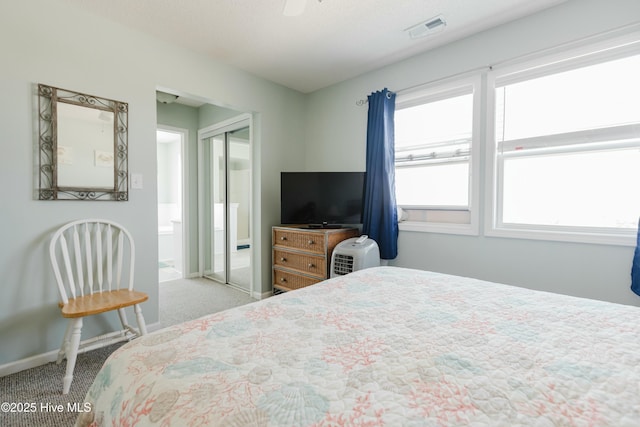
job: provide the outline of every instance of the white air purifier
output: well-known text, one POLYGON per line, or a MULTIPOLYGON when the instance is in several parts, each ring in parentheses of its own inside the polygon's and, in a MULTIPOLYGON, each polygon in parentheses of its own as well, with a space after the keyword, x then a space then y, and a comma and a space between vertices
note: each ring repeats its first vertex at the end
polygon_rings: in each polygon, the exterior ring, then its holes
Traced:
POLYGON ((356 271, 380 265, 379 247, 375 241, 366 235, 355 238, 347 239, 341 242, 335 247, 331 257, 330 278, 337 277, 356 271))

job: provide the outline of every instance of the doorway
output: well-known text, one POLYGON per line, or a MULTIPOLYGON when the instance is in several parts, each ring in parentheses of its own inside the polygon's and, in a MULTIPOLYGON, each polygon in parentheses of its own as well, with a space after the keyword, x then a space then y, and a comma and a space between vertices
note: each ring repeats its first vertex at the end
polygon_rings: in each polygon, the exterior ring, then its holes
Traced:
POLYGON ((165 127, 157 127, 157 147, 158 219, 158 255, 159 281, 162 282, 185 277, 185 267, 184 220, 185 198, 183 170, 184 150, 187 130, 165 127))
POLYGON ((251 118, 243 115, 239 117, 199 131, 199 187, 200 247, 200 271, 202 276, 234 287, 252 294, 251 267, 251 220, 252 216, 251 203, 251 118))

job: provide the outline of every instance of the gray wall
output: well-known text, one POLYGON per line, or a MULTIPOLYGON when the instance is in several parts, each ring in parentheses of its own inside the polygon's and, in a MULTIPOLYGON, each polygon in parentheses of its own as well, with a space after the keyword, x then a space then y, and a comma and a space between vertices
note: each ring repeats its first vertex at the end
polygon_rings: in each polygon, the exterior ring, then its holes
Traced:
MULTIPOLYGON (((270 288, 270 226, 279 222, 279 174, 280 170, 365 170, 366 107, 357 107, 354 102, 383 87, 397 90, 494 62, 498 62, 627 24, 640 16, 640 2, 633 0, 574 0, 538 14, 328 88, 306 96, 209 59, 78 10, 59 0, 9 0, 0 2, 0 91, 3 95, 0 101, 0 180, 3 184, 0 214, 0 271, 3 293, 0 299, 0 366, 58 348, 65 329, 57 307, 58 297, 45 248, 52 232, 63 223, 77 218, 103 216, 124 224, 133 232, 138 248, 137 269, 138 287, 151 295, 144 312, 150 325, 158 321, 156 142, 156 88, 175 91, 182 95, 194 96, 235 111, 254 114, 253 206, 257 214, 254 223, 256 279, 264 292, 270 288), (129 103, 129 170, 144 176, 144 189, 130 191, 129 202, 41 202, 32 198, 37 181, 34 165, 36 134, 34 84, 39 82, 129 103)), ((395 264, 477 277, 535 288, 639 305, 638 298, 628 290, 632 248, 623 247, 401 232, 400 254, 395 264)), ((100 316, 85 323, 87 335, 101 332, 116 321, 113 317, 100 316)), ((193 174, 196 158, 190 157, 193 174)), ((196 133, 190 132, 191 145, 196 133)))
MULTIPOLYGON (((366 98, 369 93, 387 87, 391 90, 400 90, 477 68, 506 61, 636 22, 640 17, 640 3, 636 0, 572 0, 553 8, 477 35, 310 94, 308 107, 306 165, 307 170, 365 170, 365 161, 367 106, 356 106, 356 101, 366 98)), ((582 244, 483 237, 478 237, 401 231, 399 238, 399 256, 392 264, 468 276, 532 288, 640 306, 640 299, 629 290, 633 247, 582 244)))
MULTIPOLYGON (((57 349, 63 336, 65 324, 57 308, 58 294, 48 259, 47 246, 51 233, 66 221, 86 217, 106 217, 121 223, 132 231, 138 249, 136 273, 139 288, 151 296, 144 309, 148 325, 158 322, 156 145, 156 88, 171 88, 185 95, 195 95, 214 104, 253 114, 255 135, 254 180, 256 218, 253 225, 257 256, 253 260, 258 269, 254 279, 264 290, 270 287, 270 226, 279 221, 279 172, 290 162, 303 163, 304 152, 302 127, 305 99, 303 95, 249 74, 78 10, 64 2, 45 0, 10 0, 0 2, 0 91, 3 95, 0 101, 0 180, 3 184, 0 215, 0 274, 3 294, 0 300, 0 366, 57 349), (37 125, 34 112, 38 102, 33 93, 36 82, 127 102, 129 106, 129 171, 143 175, 144 189, 131 189, 129 202, 36 201, 33 196, 37 180, 34 166, 37 125)), ((116 323, 117 316, 100 315, 85 322, 86 336, 102 332, 116 323)))

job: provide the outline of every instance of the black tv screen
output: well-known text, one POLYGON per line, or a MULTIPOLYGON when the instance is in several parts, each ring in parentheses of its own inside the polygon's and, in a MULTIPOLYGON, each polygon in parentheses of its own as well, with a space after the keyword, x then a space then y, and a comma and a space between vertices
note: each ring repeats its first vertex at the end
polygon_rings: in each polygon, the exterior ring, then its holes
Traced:
POLYGON ((362 220, 363 197, 365 178, 365 172, 281 172, 281 224, 320 225, 360 224, 362 220))

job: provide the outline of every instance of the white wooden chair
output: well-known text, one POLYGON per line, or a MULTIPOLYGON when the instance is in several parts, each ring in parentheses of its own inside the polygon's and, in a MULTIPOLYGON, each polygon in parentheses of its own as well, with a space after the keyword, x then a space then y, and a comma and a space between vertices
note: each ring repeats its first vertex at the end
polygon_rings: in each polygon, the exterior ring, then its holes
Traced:
POLYGON ((61 363, 66 355, 67 362, 66 371, 63 381, 63 394, 68 394, 71 385, 77 354, 125 340, 129 340, 147 332, 140 304, 148 299, 147 294, 133 290, 135 251, 134 241, 130 233, 120 225, 108 220, 92 219, 74 221, 65 225, 55 232, 50 243, 50 257, 55 277, 62 300, 59 304, 63 317, 70 318, 58 356, 57 363, 61 363), (93 338, 81 341, 82 317, 106 312, 117 309, 122 326, 121 330, 93 338), (138 329, 128 325, 124 308, 133 305, 138 325, 138 329))

